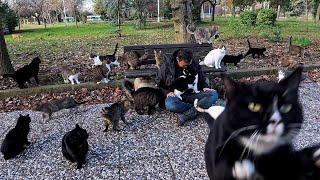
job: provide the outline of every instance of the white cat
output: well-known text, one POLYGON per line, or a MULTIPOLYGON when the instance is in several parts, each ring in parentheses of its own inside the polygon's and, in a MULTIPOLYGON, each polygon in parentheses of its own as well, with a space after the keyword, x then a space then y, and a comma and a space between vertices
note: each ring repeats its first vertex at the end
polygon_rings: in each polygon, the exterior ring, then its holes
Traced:
POLYGON ((210 108, 206 109, 204 109, 198 106, 198 100, 197 98, 194 102, 194 106, 197 110, 197 111, 201 112, 205 112, 209 114, 215 121, 224 110, 226 108, 222 106, 211 106, 210 108))
POLYGON ((204 61, 202 61, 201 60, 200 65, 205 65, 209 67, 215 67, 217 69, 221 68, 221 62, 226 53, 226 50, 224 46, 221 48, 214 49, 209 52, 204 59, 204 61))

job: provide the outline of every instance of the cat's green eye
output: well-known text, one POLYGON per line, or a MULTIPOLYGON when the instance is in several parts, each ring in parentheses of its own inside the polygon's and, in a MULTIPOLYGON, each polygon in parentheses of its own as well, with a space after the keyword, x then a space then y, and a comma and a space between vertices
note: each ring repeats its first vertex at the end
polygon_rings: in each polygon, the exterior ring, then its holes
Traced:
POLYGON ((262 110, 262 105, 257 103, 252 103, 254 102, 250 103, 249 102, 248 109, 253 112, 258 112, 262 110))
POLYGON ((255 103, 250 103, 248 107, 249 107, 249 109, 253 112, 257 112, 261 111, 262 107, 261 104, 255 103))
POLYGON ((280 112, 283 113, 287 113, 292 109, 292 105, 290 104, 285 104, 280 107, 280 112))

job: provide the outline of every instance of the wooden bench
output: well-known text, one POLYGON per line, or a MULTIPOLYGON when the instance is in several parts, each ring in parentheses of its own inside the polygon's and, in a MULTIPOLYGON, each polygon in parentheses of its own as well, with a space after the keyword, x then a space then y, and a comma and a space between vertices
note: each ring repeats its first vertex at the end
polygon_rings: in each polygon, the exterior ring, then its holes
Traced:
MULTIPOLYGON (((212 48, 212 44, 161 44, 157 45, 140 45, 128 46, 124 46, 124 52, 136 51, 141 54, 144 54, 145 51, 148 51, 149 55, 148 56, 148 60, 144 62, 143 66, 144 65, 148 65, 155 64, 154 54, 154 50, 160 51, 158 50, 160 50, 169 57, 178 49, 190 49, 193 53, 195 61, 196 60, 203 59, 212 48)), ((155 66, 150 67, 152 68, 148 68, 136 70, 132 70, 130 69, 126 70, 124 74, 126 78, 133 78, 145 76, 155 76, 158 70, 155 66)), ((218 73, 225 72, 225 69, 220 69, 218 70, 214 68, 210 68, 202 65, 204 73, 208 74, 209 73, 218 73)))

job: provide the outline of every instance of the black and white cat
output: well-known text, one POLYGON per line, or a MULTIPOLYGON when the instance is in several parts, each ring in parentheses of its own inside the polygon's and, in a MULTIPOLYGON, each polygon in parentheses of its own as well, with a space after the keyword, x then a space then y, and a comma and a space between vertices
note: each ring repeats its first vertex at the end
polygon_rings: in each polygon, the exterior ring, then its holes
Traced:
POLYGON ((87 140, 88 138, 88 134, 86 130, 82 128, 77 124, 76 123, 76 127, 72 130, 68 132, 63 136, 62 143, 62 152, 64 157, 69 160, 73 163, 76 162, 77 164, 77 169, 83 168, 82 167, 82 165, 86 163, 86 157, 88 150, 88 144, 87 140))
POLYGON ((209 67, 215 67, 215 69, 217 69, 221 68, 221 62, 226 53, 226 50, 224 46, 221 48, 219 48, 211 50, 205 57, 203 62, 202 60, 199 64, 201 65, 205 65, 209 67))
MULTIPOLYGON (((296 136, 300 129, 303 121, 302 110, 298 98, 298 89, 301 79, 302 69, 300 66, 290 75, 278 83, 266 81, 262 81, 251 84, 238 83, 227 77, 223 78, 226 91, 227 101, 226 107, 215 121, 209 121, 210 132, 206 143, 205 152, 206 169, 210 179, 255 179, 256 175, 263 179, 292 179, 298 179, 313 173, 315 166, 319 159, 319 148, 304 149, 301 151, 296 151, 291 148, 292 139, 296 136), (295 167, 303 167, 304 162, 308 162, 311 168, 307 167, 300 169, 295 167), (289 152, 284 156, 278 155, 287 153, 284 152, 289 152), (292 151, 293 155, 289 155, 292 151), (293 162, 289 160, 293 158, 293 162), (267 161, 271 159, 271 162, 267 161)), ((320 174, 315 173, 314 177, 320 174)))
POLYGON ((199 93, 198 86, 198 74, 190 67, 188 67, 183 70, 183 75, 179 77, 172 83, 171 88, 172 88, 174 93, 178 98, 182 100, 182 99, 181 95, 185 93, 187 91, 192 90, 192 92, 197 93, 199 93))
POLYGON ((116 54, 118 47, 118 43, 117 43, 113 54, 109 55, 101 56, 93 54, 90 54, 90 60, 94 61, 93 62, 92 67, 100 65, 102 65, 102 61, 108 60, 109 61, 111 62, 106 64, 108 69, 109 69, 110 72, 111 70, 111 65, 120 66, 120 62, 119 64, 118 60, 115 55, 116 55, 116 54))
POLYGON ((29 116, 29 114, 25 116, 24 116, 20 114, 15 127, 9 131, 1 145, 1 151, 4 155, 4 159, 7 160, 15 157, 19 154, 24 150, 30 145, 30 143, 27 136, 28 136, 30 129, 30 125, 31 120, 29 116))
POLYGON ((265 57, 264 53, 266 50, 266 48, 252 48, 250 43, 248 38, 247 40, 249 48, 249 49, 245 55, 243 56, 245 57, 250 54, 252 55, 252 58, 255 58, 257 54, 258 58, 260 58, 260 56, 261 56, 265 57))

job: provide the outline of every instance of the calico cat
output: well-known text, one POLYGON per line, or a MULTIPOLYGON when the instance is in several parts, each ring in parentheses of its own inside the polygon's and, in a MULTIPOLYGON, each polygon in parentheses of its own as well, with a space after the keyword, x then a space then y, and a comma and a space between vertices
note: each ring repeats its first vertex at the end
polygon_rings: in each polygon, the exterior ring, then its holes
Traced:
POLYGON ((292 36, 290 36, 289 41, 289 54, 291 55, 302 56, 304 59, 305 52, 303 47, 296 45, 292 45, 292 36))
POLYGON ((183 75, 174 80, 174 81, 171 86, 171 90, 172 88, 174 93, 179 99, 183 100, 182 99, 181 95, 187 92, 188 93, 190 92, 199 93, 198 88, 198 74, 192 68, 188 67, 183 70, 183 75))
POLYGON ((2 143, 1 147, 1 151, 4 155, 4 159, 7 160, 15 157, 19 154, 24 150, 26 149, 26 147, 30 145, 30 142, 29 142, 27 137, 30 130, 30 125, 29 125, 31 121, 29 114, 25 116, 24 116, 20 114, 19 119, 18 117, 17 123, 15 127, 9 131, 2 143))
POLYGON ((134 83, 134 88, 136 92, 139 88, 146 87, 157 88, 156 85, 155 81, 150 77, 138 77, 140 78, 135 78, 134 83))
POLYGON ((161 50, 158 51, 154 50, 154 54, 156 63, 156 66, 159 70, 161 65, 164 61, 164 57, 163 56, 165 55, 163 55, 161 50))
POLYGON ((301 105, 298 100, 298 89, 301 79, 302 71, 302 67, 298 67, 293 73, 278 83, 269 81, 260 81, 252 84, 238 83, 226 76, 223 77, 224 84, 226 91, 227 103, 225 108, 215 121, 209 121, 210 132, 206 143, 205 152, 206 169, 210 179, 251 179, 254 174, 260 174, 267 176, 262 169, 257 169, 255 160, 264 155, 272 153, 272 151, 284 144, 291 143, 292 139, 300 130, 303 120, 301 105))
POLYGON ((239 55, 234 56, 236 55, 225 55, 221 61, 222 61, 222 63, 226 66, 227 63, 233 63, 236 67, 238 63, 244 58, 243 54, 237 54, 239 55))
POLYGON ((87 140, 88 138, 88 134, 86 130, 82 128, 77 124, 76 123, 76 128, 68 132, 63 136, 62 143, 62 152, 64 157, 69 160, 73 163, 76 162, 77 164, 77 169, 83 168, 82 167, 82 165, 86 163, 86 157, 88 150, 88 144, 87 140))
POLYGON ((249 49, 245 55, 243 56, 245 57, 250 54, 252 55, 252 58, 255 58, 255 55, 257 55, 259 59, 261 55, 262 56, 265 57, 264 53, 266 50, 266 48, 252 48, 250 43, 248 38, 247 40, 249 48, 249 49))
POLYGON ((140 67, 143 63, 144 61, 148 60, 148 51, 144 51, 146 52, 142 55, 141 55, 136 51, 128 51, 130 52, 125 52, 122 57, 120 57, 122 63, 126 68, 127 69, 140 69, 140 67))
POLYGON ((71 97, 66 97, 64 98, 58 99, 53 101, 38 105, 36 108, 34 108, 35 111, 39 111, 44 112, 43 116, 45 116, 45 114, 47 114, 49 119, 51 118, 52 113, 59 111, 63 109, 69 109, 74 108, 85 102, 80 102, 80 103, 76 101, 71 97))
POLYGON ((110 81, 109 76, 111 70, 107 68, 108 66, 109 61, 103 61, 101 65, 95 66, 92 70, 93 75, 94 79, 94 81, 98 84, 103 83, 107 84, 110 81))
POLYGON ((201 44, 203 43, 207 43, 211 44, 212 43, 212 39, 217 39, 219 36, 218 27, 214 26, 211 27, 211 29, 203 27, 197 27, 193 32, 190 28, 190 25, 187 25, 186 29, 188 33, 194 35, 195 38, 197 43, 201 44))
POLYGON ((203 65, 205 65, 209 67, 215 67, 215 69, 217 69, 221 68, 221 62, 226 53, 226 50, 224 46, 221 49, 219 48, 212 50, 205 56, 204 61, 202 61, 198 64, 203 65))
POLYGON ((26 86, 24 85, 26 81, 30 82, 30 78, 33 77, 38 85, 39 83, 38 75, 39 71, 39 66, 41 62, 40 58, 39 57, 35 57, 31 62, 30 64, 26 65, 23 67, 14 72, 14 74, 7 74, 3 75, 4 78, 11 77, 17 82, 19 88, 26 88, 26 86))
POLYGON ((76 73, 75 70, 70 70, 66 65, 62 67, 61 71, 61 75, 64 81, 64 83, 71 83, 72 85, 76 84, 80 84, 79 78, 79 74, 81 73, 76 73))
POLYGON ((126 125, 127 123, 125 119, 125 113, 127 112, 131 105, 131 102, 127 100, 121 100, 121 101, 114 103, 110 106, 105 107, 102 111, 102 112, 104 119, 105 124, 105 128, 104 132, 107 132, 110 125, 111 123, 113 126, 113 130, 118 131, 120 131, 119 126, 119 122, 120 118, 126 125))
POLYGON ((125 79, 123 81, 123 86, 126 91, 133 97, 134 108, 136 112, 140 115, 146 114, 146 113, 150 115, 153 114, 155 109, 156 105, 159 105, 160 109, 165 107, 164 105, 166 96, 164 94, 161 89, 149 87, 142 87, 136 90, 135 92, 134 87, 134 86, 129 80, 125 79))
MULTIPOLYGON (((100 56, 94 54, 90 54, 90 59, 93 60, 94 64, 92 65, 92 69, 95 66, 102 65, 102 63, 103 61, 108 60, 112 66, 113 65, 120 66, 120 62, 119 64, 118 60, 115 55, 116 55, 116 54, 118 47, 118 43, 117 43, 113 54, 110 55, 100 56)), ((109 67, 108 69, 110 69, 109 67)))

